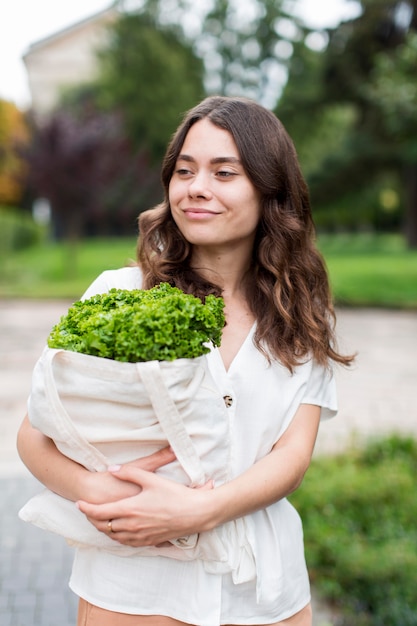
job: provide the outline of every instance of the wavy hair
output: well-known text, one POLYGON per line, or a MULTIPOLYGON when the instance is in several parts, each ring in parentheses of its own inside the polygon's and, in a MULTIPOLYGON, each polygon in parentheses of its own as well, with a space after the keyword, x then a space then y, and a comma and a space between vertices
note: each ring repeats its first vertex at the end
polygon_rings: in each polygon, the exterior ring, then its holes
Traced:
POLYGON ((172 217, 168 197, 169 184, 179 155, 187 134, 192 125, 205 118, 215 125, 231 134, 237 147, 245 172, 261 196, 261 216, 257 229, 251 266, 244 278, 245 295, 257 322, 254 343, 269 359, 277 359, 292 372, 295 366, 312 357, 320 364, 327 366, 330 360, 348 365, 354 357, 344 356, 337 351, 334 331, 335 317, 325 264, 315 245, 315 230, 311 213, 308 188, 301 172, 295 148, 283 125, 271 111, 248 99, 214 96, 207 98, 187 113, 168 146, 163 163, 161 177, 164 190, 164 201, 156 207, 140 215, 137 257, 144 274, 144 288, 149 288, 161 282, 167 282, 203 299, 209 292, 221 296, 221 288, 203 277, 190 264, 192 246, 182 235, 172 217))

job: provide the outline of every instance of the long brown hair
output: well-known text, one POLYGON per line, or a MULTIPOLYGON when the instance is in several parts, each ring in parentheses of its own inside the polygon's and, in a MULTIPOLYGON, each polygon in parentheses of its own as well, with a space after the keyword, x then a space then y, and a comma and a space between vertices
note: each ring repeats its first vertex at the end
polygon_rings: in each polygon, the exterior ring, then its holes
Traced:
POLYGON ((231 134, 237 147, 243 167, 261 197, 261 218, 257 229, 252 264, 244 280, 247 300, 256 318, 255 345, 269 358, 276 358, 292 371, 295 366, 311 357, 324 366, 331 360, 347 365, 354 358, 337 353, 334 330, 335 318, 325 264, 315 245, 315 231, 311 213, 308 189, 300 169, 294 145, 282 124, 272 112, 248 99, 214 96, 205 99, 187 113, 168 146, 162 166, 162 179, 165 195, 163 202, 155 208, 140 214, 139 221, 138 261, 143 271, 145 289, 166 281, 201 298, 210 293, 221 295, 221 287, 203 278, 190 264, 191 246, 182 235, 171 216, 168 193, 169 184, 179 155, 187 134, 192 125, 204 118, 231 134))

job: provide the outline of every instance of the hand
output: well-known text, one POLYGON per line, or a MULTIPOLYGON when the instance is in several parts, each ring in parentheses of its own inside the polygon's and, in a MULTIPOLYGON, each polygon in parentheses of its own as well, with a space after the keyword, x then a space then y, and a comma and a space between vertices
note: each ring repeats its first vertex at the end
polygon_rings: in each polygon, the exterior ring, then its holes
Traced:
MULTIPOLYGON (((120 500, 136 495, 141 491, 140 485, 123 480, 119 480, 115 474, 109 471, 103 472, 88 472, 85 477, 86 485, 84 497, 88 502, 96 504, 103 504, 120 500)), ((170 447, 166 447, 148 456, 137 459, 126 464, 125 467, 135 467, 150 472, 154 472, 161 467, 167 465, 176 459, 175 455, 170 447)))
POLYGON ((170 540, 185 536, 208 529, 207 523, 204 517, 204 512, 207 508, 209 492, 213 489, 213 482, 209 481, 199 489, 192 489, 129 464, 121 467, 109 468, 114 477, 136 487, 136 493, 116 502, 109 502, 102 504, 94 504, 90 502, 78 501, 77 506, 97 529, 107 534, 120 543, 136 547, 163 545, 170 540), (109 529, 109 521, 111 521, 111 533, 109 529))

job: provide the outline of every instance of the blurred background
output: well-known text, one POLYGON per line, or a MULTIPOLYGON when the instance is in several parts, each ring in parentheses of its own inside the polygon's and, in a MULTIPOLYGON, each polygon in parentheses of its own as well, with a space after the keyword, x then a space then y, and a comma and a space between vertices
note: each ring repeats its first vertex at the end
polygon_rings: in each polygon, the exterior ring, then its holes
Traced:
MULTIPOLYGON (((122 266, 135 257, 138 213, 161 201, 159 170, 165 147, 185 111, 209 94, 247 95, 274 111, 293 137, 310 190, 319 246, 327 263, 341 326, 343 348, 360 351, 354 372, 339 374, 342 420, 325 426, 318 442, 318 453, 300 491, 293 497, 305 521, 307 557, 315 590, 326 604, 318 626, 417 626, 417 500, 415 480, 417 465, 416 353, 417 347, 417 0, 118 0, 75 0, 64 5, 48 0, 18 0, 0 7, 0 334, 1 344, 0 477, 5 504, 0 535, 0 623, 18 625, 72 624, 75 607, 71 599, 65 620, 48 622, 51 596, 42 612, 39 588, 30 596, 30 579, 21 580, 26 567, 23 556, 15 580, 10 575, 19 546, 46 545, 33 556, 34 578, 46 550, 61 551, 16 524, 16 491, 25 496, 35 486, 15 473, 15 451, 10 452, 30 384, 30 372, 51 326, 101 271, 122 266), (19 614, 18 594, 28 603, 19 614)), ((62 569, 41 575, 43 594, 49 580, 60 580, 62 569)), ((65 552, 64 559, 66 577, 70 559, 65 552)), ((56 607, 65 602, 59 592, 56 607)))
MULTIPOLYGON (((41 13, 32 7, 33 32, 46 33, 49 24, 61 24, 59 29, 25 45, 19 67, 8 62, 7 44, 24 8, 16 1, 13 15, 4 9, 0 93, 0 239, 1 247, 0 295, 59 295, 77 298, 99 269, 76 255, 81 241, 86 255, 89 245, 105 238, 131 240, 124 255, 133 255, 137 215, 160 200, 159 167, 166 143, 179 123, 182 113, 207 94, 247 95, 276 112, 293 137, 310 190, 319 241, 330 267, 337 303, 415 306, 417 227, 417 20, 415 0, 320 0, 249 0, 245 2, 217 0, 128 0, 108 4, 101 0, 89 0, 98 12, 86 16, 89 2, 74 6, 72 16, 83 18, 66 24, 56 5, 48 19, 48 0, 43 0, 41 13), (43 264, 35 258, 41 244, 43 264), (31 281, 22 270, 31 265, 31 281), (68 279, 63 293, 62 276, 68 279)), ((114 240, 109 264, 122 260, 114 240)), ((95 247, 90 257, 103 259, 95 247)))

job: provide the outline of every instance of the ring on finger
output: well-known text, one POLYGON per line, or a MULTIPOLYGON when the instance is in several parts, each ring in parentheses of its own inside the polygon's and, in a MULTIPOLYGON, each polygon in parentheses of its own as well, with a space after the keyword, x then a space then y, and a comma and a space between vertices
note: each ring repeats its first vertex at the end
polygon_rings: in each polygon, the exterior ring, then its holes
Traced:
POLYGON ((107 523, 107 527, 109 535, 110 534, 114 532, 112 526, 112 520, 110 520, 107 523))

